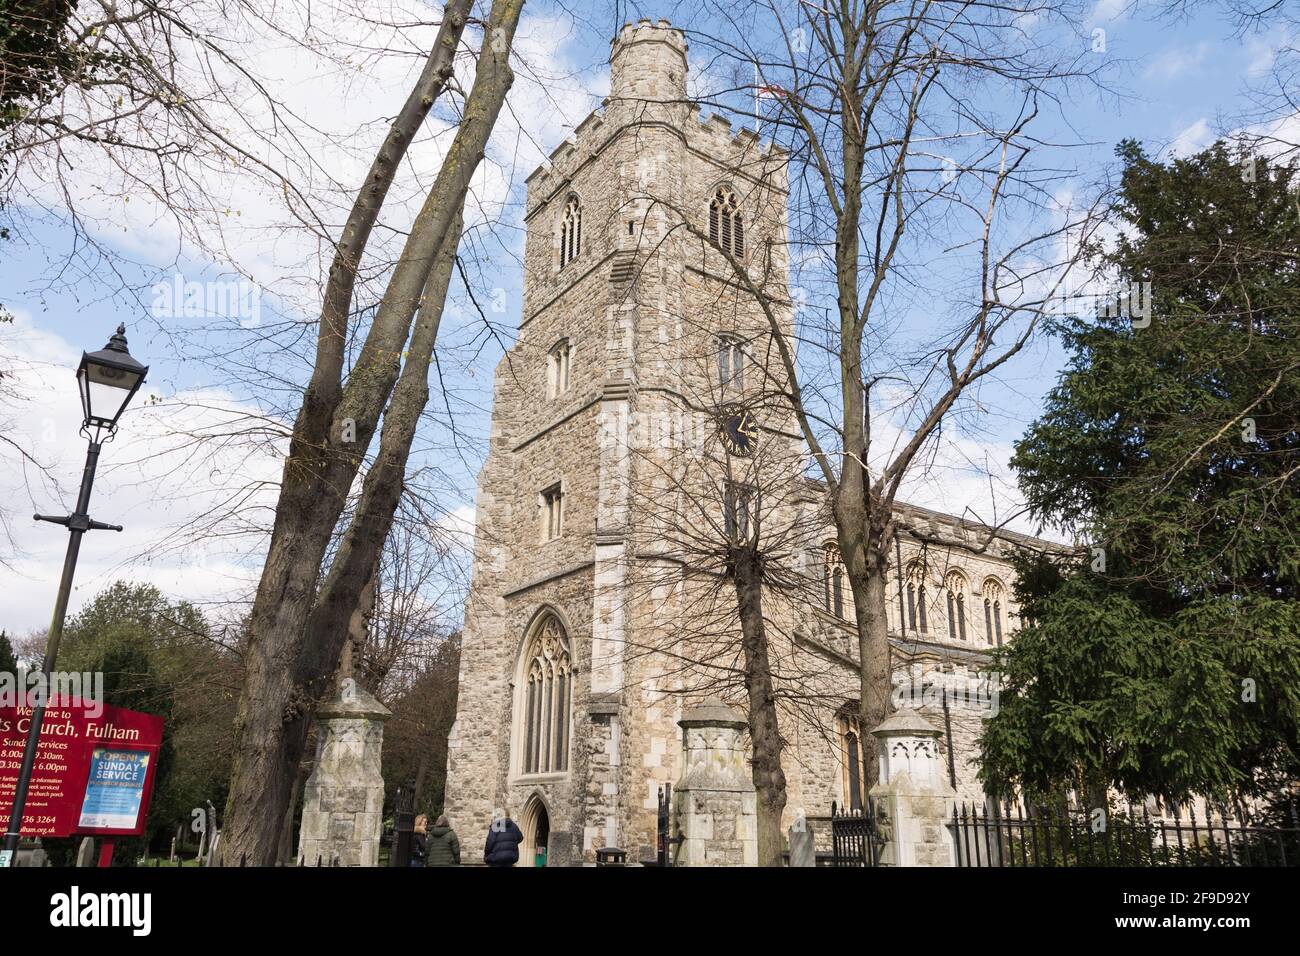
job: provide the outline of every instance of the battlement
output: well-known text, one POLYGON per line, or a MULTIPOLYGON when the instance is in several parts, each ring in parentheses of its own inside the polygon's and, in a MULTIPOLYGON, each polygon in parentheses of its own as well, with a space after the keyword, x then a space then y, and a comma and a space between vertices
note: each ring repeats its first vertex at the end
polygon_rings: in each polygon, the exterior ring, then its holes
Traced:
POLYGON ((648 18, 642 18, 636 23, 628 22, 624 24, 619 33, 611 42, 612 50, 611 56, 615 54, 619 47, 637 42, 656 42, 669 44, 680 50, 683 60, 688 49, 683 31, 672 26, 669 20, 663 19, 652 21, 648 18))
POLYGON ((664 19, 655 24, 643 19, 637 25, 627 24, 611 44, 611 84, 610 103, 644 109, 646 104, 681 102, 686 98, 687 45, 682 31, 674 28, 664 19))
POLYGON ((573 130, 573 134, 553 150, 546 161, 526 178, 528 192, 526 217, 566 187, 582 167, 600 153, 621 131, 633 127, 666 126, 678 131, 690 150, 715 158, 723 167, 756 170, 784 152, 773 143, 761 144, 758 134, 745 126, 734 128, 731 119, 719 113, 701 117, 699 105, 686 100, 687 46, 684 33, 665 20, 654 22, 644 19, 635 24, 627 23, 611 43, 611 95, 573 130))
MULTIPOLYGON (((551 152, 546 162, 538 166, 525 180, 528 191, 528 208, 530 212, 573 175, 577 168, 604 145, 622 126, 646 121, 634 119, 623 123, 613 122, 607 109, 594 111, 575 128, 573 134, 551 152)), ((759 135, 748 127, 734 128, 731 119, 717 112, 702 118, 698 103, 686 104, 686 122, 682 132, 689 140, 712 154, 729 158, 740 166, 752 165, 783 154, 782 148, 771 142, 761 144, 759 135)))

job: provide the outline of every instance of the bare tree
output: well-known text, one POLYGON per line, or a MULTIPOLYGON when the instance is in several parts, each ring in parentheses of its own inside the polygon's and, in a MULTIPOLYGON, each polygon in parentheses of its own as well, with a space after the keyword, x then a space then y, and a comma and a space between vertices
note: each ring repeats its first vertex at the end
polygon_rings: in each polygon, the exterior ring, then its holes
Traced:
MULTIPOLYGON (((428 373, 459 243, 463 202, 513 77, 509 56, 523 0, 495 0, 485 25, 474 82, 453 142, 405 242, 347 382, 342 381, 342 330, 328 319, 332 306, 347 304, 342 294, 327 292, 318 333, 317 359, 286 459, 268 555, 250 617, 250 638, 237 729, 236 761, 227 812, 225 854, 261 865, 271 861, 316 698, 325 690, 337 664, 352 611, 375 570, 401 494, 410 447, 428 395, 428 373), (383 417, 378 454, 364 478, 360 497, 327 570, 322 570, 327 551, 366 451, 383 417)), ((392 141, 407 143, 423 112, 406 110, 398 120, 414 124, 393 131, 392 141)), ((364 249, 358 246, 343 258, 354 263, 364 249)), ((369 203, 364 187, 357 205, 369 203)), ((436 46, 431 60, 445 52, 436 46)))
MULTIPOLYGON (((726 29, 711 27, 697 40, 755 73, 741 88, 767 94, 754 114, 789 149, 793 224, 791 252, 805 304, 796 339, 783 326, 784 302, 751 264, 723 249, 732 275, 767 314, 795 420, 826 486, 856 618, 860 667, 860 723, 866 732, 888 714, 891 680, 885 581, 898 518, 894 505, 903 482, 933 454, 945 424, 1030 342, 1081 260, 1095 217, 1091 208, 1057 207, 1051 193, 1064 175, 1029 162, 1035 147, 1032 124, 1058 84, 1092 73, 1081 52, 1055 52, 1025 34, 1025 17, 1058 18, 1069 4, 875 0, 858 4, 833 0, 821 5, 764 2, 716 9, 726 29), (890 344, 892 306, 924 295, 950 314, 908 352, 890 344), (906 422, 894 435, 873 435, 885 414, 906 422)), ((869 785, 877 774, 873 737, 863 734, 869 785)), ((680 227, 699 233, 687 218, 680 227)))
POLYGON ((788 800, 786 772, 788 723, 816 721, 852 696, 826 660, 797 646, 821 598, 821 579, 807 568, 807 556, 816 552, 820 513, 816 497, 803 475, 805 460, 785 397, 784 371, 762 319, 723 291, 715 309, 704 307, 700 316, 682 316, 680 339, 674 343, 679 392, 648 400, 631 448, 639 491, 632 503, 642 522, 626 598, 636 636, 628 650, 629 660, 646 659, 658 688, 694 699, 716 696, 738 700, 746 712, 757 806, 758 865, 780 867, 785 846, 782 819, 788 800))

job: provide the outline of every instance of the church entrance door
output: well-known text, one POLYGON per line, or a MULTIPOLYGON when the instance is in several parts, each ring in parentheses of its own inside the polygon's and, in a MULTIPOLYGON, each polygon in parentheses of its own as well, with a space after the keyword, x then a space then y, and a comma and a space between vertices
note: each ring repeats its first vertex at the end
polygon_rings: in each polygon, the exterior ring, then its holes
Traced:
POLYGON ((549 841, 549 816, 541 799, 534 797, 526 809, 524 816, 524 850, 520 861, 522 865, 540 867, 547 866, 549 841))

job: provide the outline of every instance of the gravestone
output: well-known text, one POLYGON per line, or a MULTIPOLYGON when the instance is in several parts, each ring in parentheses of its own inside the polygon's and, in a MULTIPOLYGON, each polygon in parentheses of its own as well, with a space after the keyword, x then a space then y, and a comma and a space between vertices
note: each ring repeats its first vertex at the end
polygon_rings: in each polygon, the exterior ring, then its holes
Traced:
POLYGON ((790 867, 816 867, 816 859, 813 829, 801 812, 788 830, 790 857, 790 867))
POLYGON ((298 858, 301 865, 315 865, 318 859, 326 866, 377 866, 382 824, 384 785, 380 770, 384 723, 392 713, 349 677, 343 679, 336 697, 318 709, 319 737, 316 764, 304 787, 298 858))
POLYGON ((29 840, 20 840, 15 862, 17 866, 42 868, 46 867, 48 862, 47 855, 40 836, 29 840))

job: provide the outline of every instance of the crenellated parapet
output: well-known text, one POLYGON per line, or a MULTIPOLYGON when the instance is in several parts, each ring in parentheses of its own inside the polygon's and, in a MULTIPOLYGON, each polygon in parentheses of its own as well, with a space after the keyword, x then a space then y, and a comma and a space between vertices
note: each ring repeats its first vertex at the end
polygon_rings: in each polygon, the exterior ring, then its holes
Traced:
POLYGON ((608 103, 635 108, 642 104, 682 101, 686 98, 686 84, 688 47, 683 32, 664 20, 654 22, 643 18, 637 24, 627 23, 611 43, 611 93, 608 103))
POLYGON ((601 107, 576 126, 573 135, 553 149, 547 160, 527 177, 526 220, 557 197, 566 196, 585 168, 606 153, 622 134, 658 127, 679 138, 687 150, 720 169, 719 178, 725 173, 785 193, 784 174, 774 178, 770 171, 784 165, 786 152, 771 142, 764 144, 757 133, 745 127, 735 129, 730 119, 718 113, 702 116, 699 105, 687 100, 686 75, 687 46, 683 33, 663 20, 654 23, 649 19, 626 25, 612 43, 611 92, 601 107))

